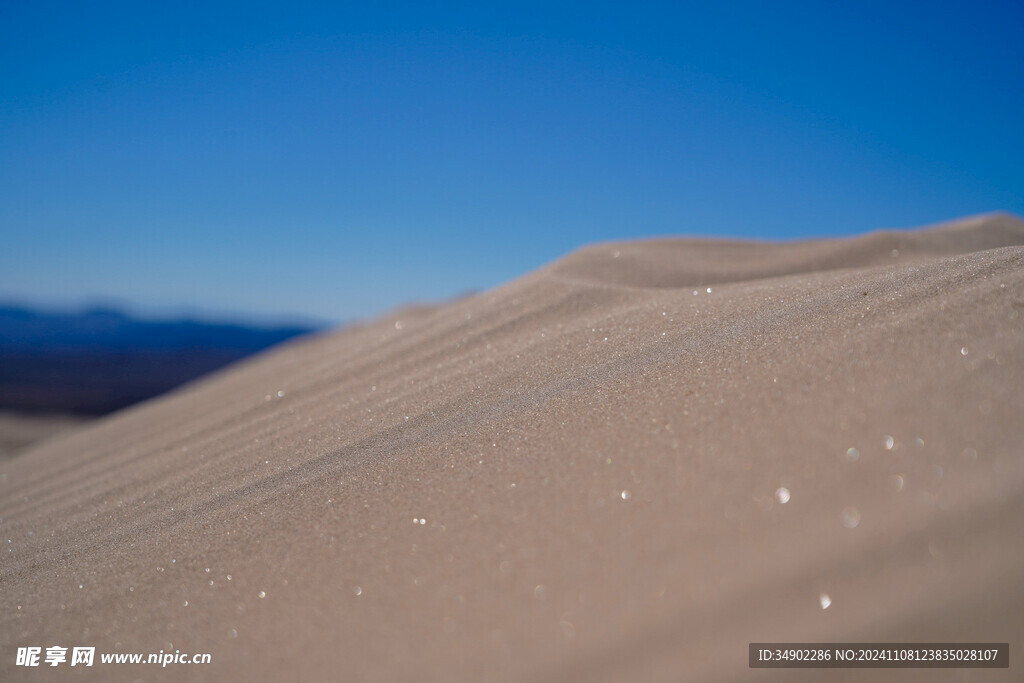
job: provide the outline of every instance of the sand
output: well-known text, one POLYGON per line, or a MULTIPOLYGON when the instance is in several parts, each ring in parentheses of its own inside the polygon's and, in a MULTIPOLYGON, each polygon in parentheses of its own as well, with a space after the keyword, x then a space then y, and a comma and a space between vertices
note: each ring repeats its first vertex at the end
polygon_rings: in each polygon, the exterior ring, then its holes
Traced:
POLYGON ((209 652, 211 665, 100 666, 72 672, 83 679, 441 681, 1022 680, 1024 624, 1024 221, 999 213, 916 231, 874 233, 852 239, 778 244, 682 239, 595 245, 489 292, 433 309, 408 310, 358 326, 286 345, 0 463, 0 678, 15 679, 52 673, 13 666, 17 646, 95 645, 98 652, 209 652), (819 641, 1009 641, 1012 668, 998 671, 776 671, 748 669, 748 642, 819 641))
POLYGON ((7 458, 33 445, 60 434, 79 428, 88 422, 91 418, 76 415, 64 414, 28 414, 19 412, 0 410, 0 460, 7 458))

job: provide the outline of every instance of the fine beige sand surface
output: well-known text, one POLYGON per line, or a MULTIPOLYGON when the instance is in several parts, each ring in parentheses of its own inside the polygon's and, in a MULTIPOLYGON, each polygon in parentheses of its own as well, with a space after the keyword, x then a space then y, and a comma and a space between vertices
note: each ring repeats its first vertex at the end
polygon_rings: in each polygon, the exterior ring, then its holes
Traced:
POLYGON ((9 457, 37 443, 80 427, 89 422, 91 418, 60 414, 28 414, 17 412, 0 410, 0 460, 9 457))
POLYGON ((916 231, 871 233, 854 239, 774 244, 686 239, 595 245, 490 292, 433 309, 408 310, 362 325, 290 344, 0 462, 0 679, 468 681, 1024 680, 1024 221, 997 213, 916 231), (746 647, 754 641, 1010 642, 1010 670, 749 670, 746 647), (94 645, 98 652, 209 652, 212 664, 30 670, 14 665, 17 646, 94 645))

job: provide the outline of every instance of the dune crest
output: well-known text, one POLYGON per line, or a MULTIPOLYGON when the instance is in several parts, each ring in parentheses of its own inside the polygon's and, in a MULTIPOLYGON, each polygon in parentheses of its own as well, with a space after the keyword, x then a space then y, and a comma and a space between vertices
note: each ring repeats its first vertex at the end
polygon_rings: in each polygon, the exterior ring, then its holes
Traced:
MULTIPOLYGON (((0 463, 0 527, 8 549, 0 560, 1 676, 16 680, 37 673, 13 665, 17 646, 91 645, 104 652, 209 651, 213 664, 187 669, 188 676, 211 679, 702 681, 791 679, 794 672, 749 671, 746 644, 755 641, 1010 641, 1012 669, 985 672, 986 680, 1019 680, 1024 630, 1024 542, 1018 528, 1024 512, 1024 221, 999 213, 913 232, 876 233, 853 239, 771 244, 680 239, 593 246, 492 291, 434 309, 402 312, 356 327, 295 342, 0 463)), ((183 668, 95 666, 82 678, 181 678, 183 668)), ((871 680, 954 680, 940 670, 873 670, 871 680)), ((813 673, 810 679, 859 677, 838 671, 813 673)))
POLYGON ((551 266, 551 272, 576 281, 598 284, 664 288, 700 286, 760 279, 802 273, 897 264, 1024 244, 1024 220, 1007 213, 995 213, 946 223, 913 231, 879 231, 847 239, 816 240, 790 243, 684 238, 601 244, 582 248, 551 266))

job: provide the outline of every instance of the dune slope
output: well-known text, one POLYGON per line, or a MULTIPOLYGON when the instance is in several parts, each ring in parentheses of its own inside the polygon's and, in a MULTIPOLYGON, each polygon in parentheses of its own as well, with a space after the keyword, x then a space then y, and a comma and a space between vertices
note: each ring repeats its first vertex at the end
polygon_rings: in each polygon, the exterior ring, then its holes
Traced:
MULTIPOLYGON (((1024 630, 1024 425, 1024 221, 996 214, 916 231, 790 244, 665 240, 591 246, 496 290, 435 309, 402 312, 365 325, 293 343, 0 463, 0 529, 7 549, 0 560, 0 677, 40 674, 13 664, 18 645, 95 645, 98 652, 210 652, 210 665, 95 666, 80 675, 93 678, 598 681, 864 680, 862 671, 748 670, 747 643, 754 641, 1010 641, 1012 668, 984 673, 986 680, 1019 680, 1024 630)), ((958 671, 876 670, 870 680, 964 680, 958 671)))

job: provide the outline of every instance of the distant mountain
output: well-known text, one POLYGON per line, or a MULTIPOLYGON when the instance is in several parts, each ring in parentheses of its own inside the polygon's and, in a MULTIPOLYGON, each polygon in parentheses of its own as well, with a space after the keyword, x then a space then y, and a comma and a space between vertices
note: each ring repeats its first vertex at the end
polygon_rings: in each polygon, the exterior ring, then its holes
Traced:
POLYGON ((144 321, 112 309, 93 309, 78 313, 51 313, 15 306, 0 306, 0 408, 28 412, 55 412, 94 415, 105 414, 159 394, 216 369, 293 337, 315 331, 311 326, 263 327, 201 322, 193 320, 144 321))

